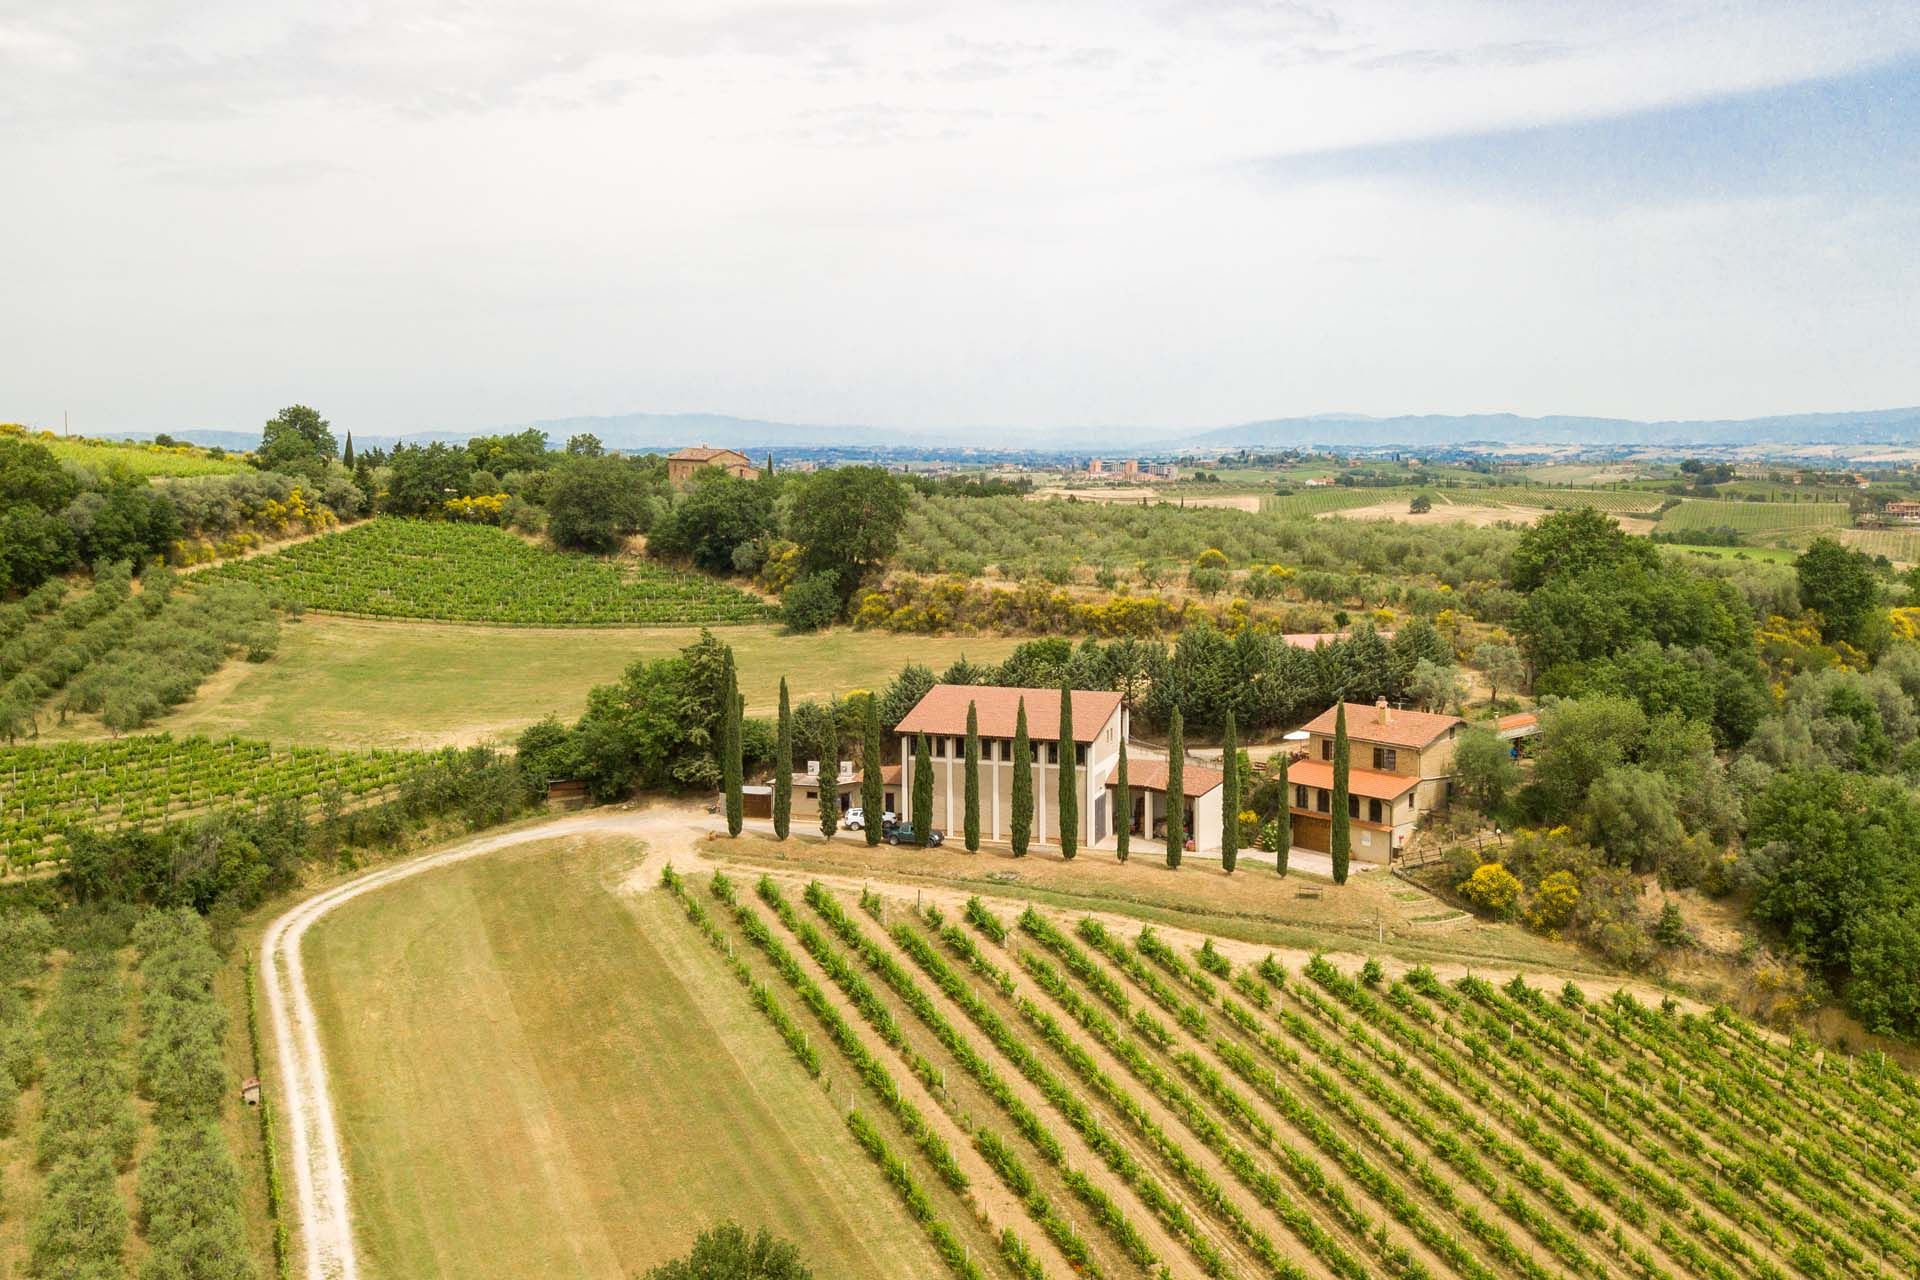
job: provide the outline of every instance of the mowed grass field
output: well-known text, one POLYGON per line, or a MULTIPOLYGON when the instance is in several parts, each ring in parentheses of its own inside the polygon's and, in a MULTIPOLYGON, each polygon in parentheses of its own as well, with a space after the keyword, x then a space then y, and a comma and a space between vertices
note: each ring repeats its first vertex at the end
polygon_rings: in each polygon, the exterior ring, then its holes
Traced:
MULTIPOLYGON (((531 630, 312 616, 284 628, 278 654, 266 664, 235 662, 207 682, 196 699, 151 726, 176 735, 235 735, 294 744, 344 747, 462 745, 508 737, 550 712, 569 719, 581 713, 591 687, 612 681, 635 659, 668 656, 696 640, 698 628, 531 630)), ((999 662, 1019 643, 1007 637, 918 637, 846 630, 797 637, 772 626, 739 626, 717 632, 735 651, 749 714, 770 714, 776 709, 778 680, 785 674, 795 700, 881 687, 910 662, 923 662, 938 672, 963 655, 977 662, 999 662)), ((76 722, 70 732, 102 733, 76 722)))
POLYGON ((702 938, 674 919, 679 909, 664 895, 626 896, 609 888, 641 852, 633 842, 577 841, 533 846, 425 874, 344 906, 313 929, 306 948, 353 1182, 355 1219, 368 1280, 420 1277, 630 1277, 685 1250, 698 1230, 726 1216, 801 1242, 818 1276, 932 1277, 945 1272, 872 1163, 850 1142, 837 1104, 801 1071, 702 938))

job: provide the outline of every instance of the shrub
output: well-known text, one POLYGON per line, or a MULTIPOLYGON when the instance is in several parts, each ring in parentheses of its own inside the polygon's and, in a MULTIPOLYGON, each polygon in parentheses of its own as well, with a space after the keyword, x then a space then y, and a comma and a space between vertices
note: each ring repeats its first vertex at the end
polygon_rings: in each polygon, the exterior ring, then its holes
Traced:
POLYGON ((1474 905, 1501 919, 1509 918, 1513 913, 1522 889, 1521 883, 1498 862, 1483 864, 1456 887, 1474 905))
POLYGON ((788 586, 781 599, 783 621, 791 631, 802 633, 814 632, 831 624, 840 613, 841 603, 836 576, 828 572, 816 572, 799 579, 788 586))

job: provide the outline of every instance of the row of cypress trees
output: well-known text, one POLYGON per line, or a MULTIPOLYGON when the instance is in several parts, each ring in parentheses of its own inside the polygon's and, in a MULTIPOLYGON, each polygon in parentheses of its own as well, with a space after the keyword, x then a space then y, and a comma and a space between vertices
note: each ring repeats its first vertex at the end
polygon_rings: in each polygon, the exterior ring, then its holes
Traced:
MULTIPOLYGON (((723 666, 724 695, 719 743, 729 835, 738 836, 743 827, 742 719, 745 712, 731 650, 723 666)), ((1076 750, 1070 690, 1063 682, 1059 712, 1057 816, 1061 856, 1069 861, 1076 856, 1079 823, 1076 750)), ((1334 882, 1347 883, 1351 856, 1349 801, 1350 750, 1343 702, 1336 709, 1330 848, 1334 882)), ((1029 852, 1033 819, 1032 751, 1023 698, 1017 708, 1012 758, 1029 766, 1013 770, 1010 842, 1016 858, 1029 852)), ((867 697, 863 731, 861 792, 867 845, 877 845, 883 836, 877 818, 883 808, 881 731, 876 699, 867 697)), ((1169 723, 1166 835, 1167 866, 1179 868, 1185 841, 1183 723, 1176 707, 1169 723)), ((773 823, 776 839, 787 839, 790 831, 793 742, 789 689, 785 677, 780 681, 773 784, 773 823)), ((1241 799, 1236 722, 1230 710, 1225 724, 1221 861, 1226 873, 1237 869, 1241 799)), ((969 853, 980 849, 979 735, 976 706, 969 701, 963 761, 964 797, 963 842, 969 853)), ((932 768, 927 735, 917 735, 912 799, 913 843, 925 845, 932 802, 932 768)), ((1287 874, 1291 832, 1287 754, 1278 756, 1279 804, 1269 829, 1279 874, 1287 874)), ((1122 737, 1115 785, 1116 855, 1124 863, 1130 856, 1131 797, 1126 740, 1122 737)), ((838 827, 838 794, 824 783, 818 788, 820 831, 830 837, 838 827)))

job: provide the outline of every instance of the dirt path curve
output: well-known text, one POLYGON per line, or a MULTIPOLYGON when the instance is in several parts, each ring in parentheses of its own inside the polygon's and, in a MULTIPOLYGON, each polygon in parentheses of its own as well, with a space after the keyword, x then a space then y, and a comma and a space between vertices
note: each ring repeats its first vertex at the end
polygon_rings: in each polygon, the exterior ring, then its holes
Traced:
POLYGON ((281 1106, 289 1141, 295 1227, 304 1241, 306 1280, 357 1280, 359 1274, 351 1223, 347 1180, 316 1018, 304 977, 300 945, 308 929, 332 910, 358 896, 436 868, 529 842, 587 834, 614 834, 647 840, 648 852, 631 877, 630 888, 651 886, 668 857, 690 854, 713 820, 697 809, 676 805, 658 805, 635 811, 594 811, 472 839, 368 872, 295 905, 268 925, 262 940, 258 968, 264 975, 269 1028, 281 1075, 281 1106))

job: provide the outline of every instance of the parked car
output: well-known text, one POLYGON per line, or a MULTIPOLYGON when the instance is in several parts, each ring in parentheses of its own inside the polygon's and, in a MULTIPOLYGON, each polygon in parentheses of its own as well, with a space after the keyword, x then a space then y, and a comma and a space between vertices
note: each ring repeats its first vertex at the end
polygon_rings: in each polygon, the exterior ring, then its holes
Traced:
MULTIPOLYGON (((854 806, 844 814, 841 825, 845 830, 862 830, 865 826, 865 814, 862 806, 854 806)), ((882 829, 897 822, 896 815, 891 811, 885 811, 882 816, 882 829)))
MULTIPOLYGON (((914 828, 910 825, 904 825, 897 823, 888 823, 884 830, 885 842, 890 845, 919 845, 914 828)), ((925 843, 927 847, 938 847, 943 843, 944 833, 938 829, 932 829, 927 832, 925 843)))

